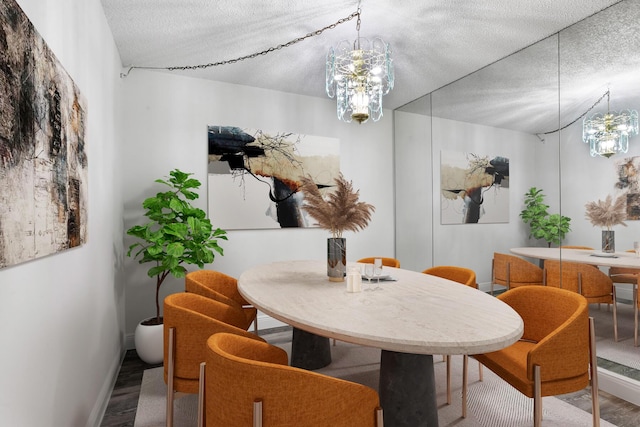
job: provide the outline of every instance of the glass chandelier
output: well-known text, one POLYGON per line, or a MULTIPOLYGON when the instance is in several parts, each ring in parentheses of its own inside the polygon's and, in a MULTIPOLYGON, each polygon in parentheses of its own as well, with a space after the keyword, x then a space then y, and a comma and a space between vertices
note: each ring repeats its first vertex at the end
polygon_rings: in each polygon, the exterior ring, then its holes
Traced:
POLYGON ((329 50, 326 62, 326 93, 331 98, 336 97, 337 105, 337 115, 339 119, 348 122, 355 120, 360 123, 364 123, 370 118, 377 122, 382 116, 382 97, 388 93, 394 86, 394 80, 393 63, 391 57, 391 50, 388 44, 378 37, 371 39, 360 38, 360 6, 358 6, 357 15, 357 39, 352 43, 347 40, 340 41, 336 47, 329 50))
POLYGON ((599 113, 583 120, 583 142, 590 144, 590 153, 592 157, 599 156, 608 158, 617 153, 627 153, 629 136, 638 135, 638 112, 635 110, 625 110, 618 112, 609 112, 609 92, 607 92, 607 113, 599 113))

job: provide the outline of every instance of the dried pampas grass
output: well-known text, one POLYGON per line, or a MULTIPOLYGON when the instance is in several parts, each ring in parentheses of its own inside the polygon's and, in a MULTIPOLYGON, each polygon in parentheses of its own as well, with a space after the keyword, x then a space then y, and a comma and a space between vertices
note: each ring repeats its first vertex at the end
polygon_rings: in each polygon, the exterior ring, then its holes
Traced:
POLYGON ((615 202, 613 202, 611 195, 608 195, 604 201, 600 200, 596 202, 590 202, 585 205, 586 211, 586 216, 590 221, 592 225, 610 230, 612 226, 619 225, 628 226, 624 221, 626 218, 626 199, 624 195, 622 195, 616 198, 615 202))
POLYGON ((316 185, 310 177, 302 177, 300 189, 304 195, 305 203, 302 207, 312 217, 316 220, 319 227, 330 231, 333 237, 342 237, 343 231, 351 231, 356 232, 365 228, 368 224, 375 209, 373 205, 359 201, 359 191, 354 191, 352 184, 340 174, 335 180, 336 186, 334 191, 324 198, 316 185))

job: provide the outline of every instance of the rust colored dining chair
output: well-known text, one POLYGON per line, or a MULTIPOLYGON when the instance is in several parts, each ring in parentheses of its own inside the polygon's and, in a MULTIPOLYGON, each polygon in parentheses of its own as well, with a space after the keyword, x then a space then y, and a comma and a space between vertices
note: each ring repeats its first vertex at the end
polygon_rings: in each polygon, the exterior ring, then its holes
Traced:
MULTIPOLYGON (((470 287, 477 289, 476 275, 473 270, 467 268, 456 266, 434 266, 423 271, 422 273, 440 277, 457 282, 470 287)), ((463 355, 463 373, 462 396, 462 417, 466 419, 467 411, 467 394, 468 372, 468 355, 463 355)), ((447 404, 451 404, 451 356, 446 354, 446 373, 447 395, 447 404)), ((479 376, 481 382, 482 380, 482 366, 479 362, 479 376)))
POLYGON ((364 385, 289 366, 287 353, 279 347, 232 334, 220 333, 212 336, 206 341, 206 364, 201 382, 205 397, 199 408, 207 427, 251 426, 278 427, 312 427, 321 426, 344 427, 382 427, 382 410, 379 405, 379 397, 376 391, 364 385))
POLYGON ((613 316, 614 340, 618 342, 617 313, 615 287, 611 278, 594 265, 574 262, 553 260, 545 260, 544 278, 546 286, 551 287, 562 288, 580 294, 585 297, 589 304, 599 304, 604 303, 612 306, 613 316))
POLYGON ((237 279, 216 270, 201 269, 188 273, 185 277, 185 291, 193 293, 207 297, 223 303, 237 307, 244 311, 246 318, 246 330, 253 322, 254 328, 254 333, 258 331, 257 309, 244 299, 238 290, 237 279))
POLYGON ((383 266, 393 267, 398 268, 400 268, 400 262, 398 259, 387 257, 368 257, 357 260, 357 264, 358 263, 372 264, 376 258, 380 258, 382 261, 383 266))
MULTIPOLYGON (((640 308, 640 302, 638 299, 638 289, 640 282, 640 269, 619 267, 610 267, 608 272, 610 277, 614 283, 618 283, 631 284, 632 288, 632 295, 634 310, 634 346, 638 347, 638 312, 640 308)), ((626 252, 635 252, 633 249, 626 252)))
POLYGON ((599 427, 600 417, 593 319, 589 318, 587 299, 577 293, 562 289, 545 286, 526 286, 509 290, 496 297, 510 306, 522 317, 524 324, 524 333, 519 341, 499 351, 474 356, 488 368, 523 394, 534 399, 534 427, 540 426, 542 418, 542 397, 563 394, 581 390, 591 384, 593 425, 599 427))
POLYGON ((594 250, 594 248, 588 246, 574 245, 564 245, 559 247, 562 249, 568 249, 587 250, 594 250))
POLYGON ((540 267, 526 260, 516 256, 495 252, 492 262, 491 296, 493 293, 495 284, 506 286, 507 290, 521 286, 536 285, 543 285, 543 269, 540 267))
POLYGON ((164 300, 164 377, 167 387, 166 426, 173 426, 173 405, 175 397, 184 394, 193 394, 198 393, 199 387, 200 365, 205 359, 205 344, 208 337, 217 332, 226 332, 240 335, 252 339, 262 341, 257 335, 248 332, 243 328, 246 321, 244 313, 239 309, 199 295, 181 292, 167 296, 164 300))

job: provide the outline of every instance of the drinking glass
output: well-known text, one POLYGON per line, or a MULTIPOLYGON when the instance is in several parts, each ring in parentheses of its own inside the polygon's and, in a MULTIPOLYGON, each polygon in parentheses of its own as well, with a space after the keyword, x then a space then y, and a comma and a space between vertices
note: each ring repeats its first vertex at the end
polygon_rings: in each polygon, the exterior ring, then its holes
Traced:
POLYGON ((379 286, 379 281, 383 271, 383 267, 382 260, 381 258, 375 258, 374 261, 374 275, 377 279, 376 285, 374 289, 375 290, 381 289, 379 286))
POLYGON ((364 274, 367 279, 368 279, 369 285, 368 289, 365 290, 372 290, 371 287, 371 280, 374 276, 374 272, 375 268, 374 264, 372 264, 368 263, 364 265, 364 274))

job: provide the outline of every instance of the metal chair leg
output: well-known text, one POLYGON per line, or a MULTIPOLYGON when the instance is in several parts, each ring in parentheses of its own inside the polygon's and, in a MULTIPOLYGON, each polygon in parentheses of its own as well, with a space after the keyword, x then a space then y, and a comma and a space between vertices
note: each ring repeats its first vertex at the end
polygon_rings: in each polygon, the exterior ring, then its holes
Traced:
POLYGON ((258 399, 254 401, 253 406, 253 427, 262 427, 262 401, 258 399))
POLYGON ((540 427, 542 419, 542 406, 541 385, 541 381, 540 366, 534 364, 534 427, 540 427))
POLYGON ((589 334, 590 362, 591 384, 592 405, 593 427, 600 427, 600 417, 598 376, 597 373, 597 364, 596 345, 595 332, 594 319, 590 317, 589 320, 589 334))
POLYGON ((206 362, 202 362, 200 365, 199 378, 199 385, 198 406, 198 410, 197 427, 204 427, 204 417, 205 395, 205 372, 206 362))
POLYGON ((169 331, 168 356, 167 390, 166 415, 166 427, 173 427, 173 417, 174 395, 174 369, 175 361, 174 363, 175 347, 175 328, 170 328, 169 331))

